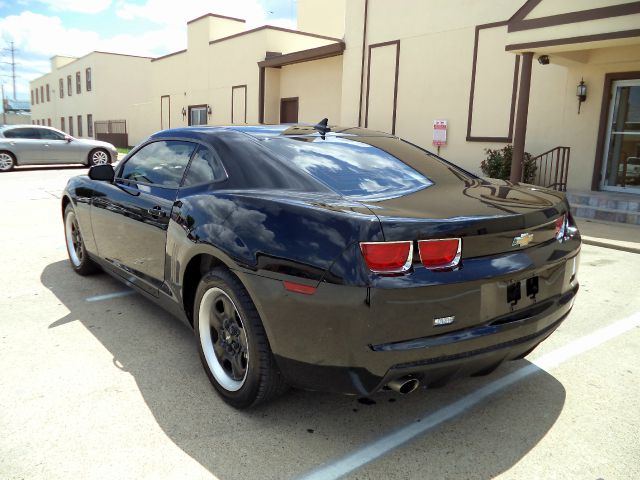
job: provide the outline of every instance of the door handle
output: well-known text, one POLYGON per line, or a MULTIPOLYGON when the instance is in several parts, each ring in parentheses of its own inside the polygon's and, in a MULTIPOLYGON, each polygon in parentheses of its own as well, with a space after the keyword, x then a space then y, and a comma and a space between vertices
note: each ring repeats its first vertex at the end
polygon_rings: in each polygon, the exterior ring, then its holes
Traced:
POLYGON ((161 206, 157 205, 150 208, 146 211, 153 217, 158 218, 163 218, 167 216, 167 212, 163 210, 161 206))

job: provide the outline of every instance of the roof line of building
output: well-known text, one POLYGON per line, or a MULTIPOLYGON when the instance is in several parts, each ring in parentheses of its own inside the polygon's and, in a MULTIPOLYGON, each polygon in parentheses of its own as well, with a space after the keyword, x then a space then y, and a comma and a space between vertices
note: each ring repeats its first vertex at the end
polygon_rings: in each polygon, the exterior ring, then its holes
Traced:
POLYGON ((245 23, 246 23, 246 20, 244 19, 234 17, 226 16, 212 13, 208 13, 188 21, 187 24, 188 25, 192 23, 207 17, 212 17, 229 20, 245 23))
MULTIPOLYGON (((56 57, 72 58, 76 59, 58 68, 58 70, 68 66, 93 54, 101 54, 123 56, 128 57, 148 59, 152 60, 154 58, 152 57, 135 55, 118 53, 113 52, 99 51, 92 51, 80 57, 76 57, 63 55, 55 55, 50 58, 52 59, 56 57)), ((46 75, 53 73, 53 70, 37 78, 40 78, 46 75)))
POLYGON ((188 51, 185 49, 178 51, 167 54, 159 57, 153 58, 152 57, 151 62, 154 62, 158 60, 165 59, 172 56, 178 55, 184 53, 185 53, 188 51))
MULTIPOLYGON (((97 53, 111 55, 125 56, 129 57, 140 58, 152 59, 153 57, 137 55, 127 54, 117 53, 113 52, 99 51, 94 51, 90 53, 97 53)), ((84 57, 79 57, 82 58, 84 57)))
POLYGON ((292 33, 315 38, 333 41, 334 42, 342 42, 342 39, 306 32, 276 26, 268 25, 265 25, 249 30, 218 39, 213 40, 208 43, 213 44, 223 42, 234 38, 253 33, 266 29, 269 29, 288 33, 292 33))
POLYGON ((317 60, 342 55, 345 49, 345 43, 340 41, 340 42, 282 55, 271 56, 260 62, 258 62, 259 67, 280 67, 308 61, 317 60))

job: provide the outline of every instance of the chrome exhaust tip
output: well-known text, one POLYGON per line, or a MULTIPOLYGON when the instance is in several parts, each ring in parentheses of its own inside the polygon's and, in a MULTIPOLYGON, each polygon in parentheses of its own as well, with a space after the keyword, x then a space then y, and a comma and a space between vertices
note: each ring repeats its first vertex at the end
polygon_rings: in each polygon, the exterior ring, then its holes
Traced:
POLYGON ((392 390, 396 392, 404 395, 410 393, 414 391, 418 388, 420 382, 415 378, 410 378, 404 377, 402 378, 394 379, 386 385, 392 390))

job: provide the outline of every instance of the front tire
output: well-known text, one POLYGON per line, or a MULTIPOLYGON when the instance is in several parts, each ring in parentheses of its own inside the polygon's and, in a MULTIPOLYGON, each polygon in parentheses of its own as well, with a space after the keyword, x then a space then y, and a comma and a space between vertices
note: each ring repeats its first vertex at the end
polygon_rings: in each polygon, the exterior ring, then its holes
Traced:
POLYGON ((106 150, 102 149, 96 149, 91 151, 89 155, 88 162, 89 166, 103 165, 111 163, 111 158, 109 154, 106 150))
POLYGON ((99 270, 97 264, 90 259, 87 253, 74 209, 70 204, 64 210, 65 242, 70 262, 74 271, 80 275, 88 275, 99 270))
POLYGON ((3 151, 0 154, 0 172, 5 172, 9 171, 13 169, 16 163, 15 157, 11 153, 3 151))
POLYGON ((247 291, 234 274, 224 268, 217 268, 206 274, 200 282, 196 294, 194 312, 194 324, 200 358, 209 379, 218 393, 226 403, 236 408, 243 409, 268 401, 286 390, 286 385, 276 364, 260 317, 247 291))

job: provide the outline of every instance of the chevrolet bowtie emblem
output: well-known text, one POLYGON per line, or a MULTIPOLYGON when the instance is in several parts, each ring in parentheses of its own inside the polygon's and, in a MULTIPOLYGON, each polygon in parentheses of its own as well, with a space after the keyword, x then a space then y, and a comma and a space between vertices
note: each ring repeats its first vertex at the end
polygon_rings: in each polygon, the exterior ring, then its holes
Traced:
POLYGON ((513 247, 524 247, 528 245, 533 239, 534 238, 533 234, 527 233, 523 233, 513 239, 512 244, 513 247))

